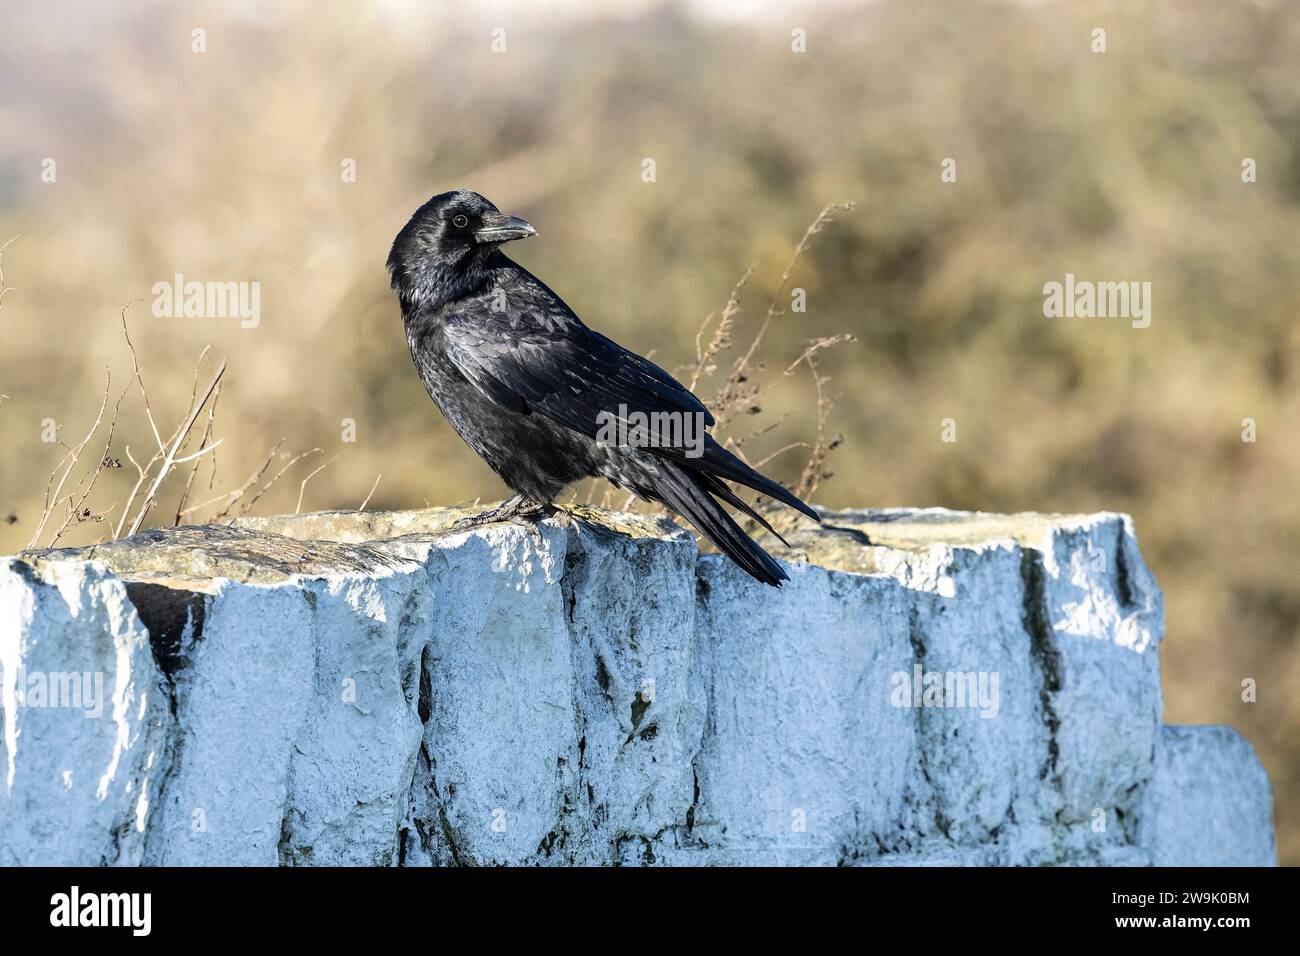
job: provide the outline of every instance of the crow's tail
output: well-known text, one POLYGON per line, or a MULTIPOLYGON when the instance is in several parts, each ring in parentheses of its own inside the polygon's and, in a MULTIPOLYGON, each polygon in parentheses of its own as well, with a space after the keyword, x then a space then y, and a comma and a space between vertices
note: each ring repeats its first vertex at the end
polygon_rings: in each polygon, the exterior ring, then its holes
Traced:
POLYGON ((820 522, 820 516, 813 509, 784 487, 763 475, 714 440, 711 435, 706 437, 704 453, 700 458, 684 458, 679 463, 687 468, 741 484, 794 508, 815 521, 820 522))
POLYGON ((654 488, 656 497, 687 520, 724 553, 756 580, 778 588, 788 577, 782 566, 749 537, 713 497, 719 487, 730 493, 726 486, 704 474, 666 462, 660 462, 654 488))

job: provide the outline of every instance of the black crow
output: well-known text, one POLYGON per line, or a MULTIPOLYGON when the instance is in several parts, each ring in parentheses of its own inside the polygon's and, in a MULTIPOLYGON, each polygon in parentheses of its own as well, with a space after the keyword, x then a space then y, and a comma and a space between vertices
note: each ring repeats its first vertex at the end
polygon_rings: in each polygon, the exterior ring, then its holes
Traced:
POLYGON ((394 240, 387 264, 401 307, 410 351, 426 389, 456 431, 516 493, 501 506, 461 523, 461 528, 546 511, 565 487, 582 478, 598 476, 681 515, 755 579, 776 587, 789 578, 783 568, 738 526, 716 499, 721 499, 772 530, 769 524, 724 482, 735 481, 818 519, 812 508, 720 446, 704 429, 715 421, 703 403, 667 372, 587 327, 552 290, 501 252, 501 243, 538 235, 530 223, 506 214, 474 191, 458 190, 437 195, 420 207, 394 240))

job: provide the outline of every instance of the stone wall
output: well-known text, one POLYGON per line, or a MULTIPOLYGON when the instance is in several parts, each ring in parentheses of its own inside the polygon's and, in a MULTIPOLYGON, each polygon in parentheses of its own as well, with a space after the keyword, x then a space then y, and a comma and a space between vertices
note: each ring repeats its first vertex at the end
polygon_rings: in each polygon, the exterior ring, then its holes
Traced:
POLYGON ((1158 651, 1164 605, 1125 515, 991 515, 922 510, 832 513, 772 551, 790 563, 791 581, 780 591, 756 584, 718 555, 700 555, 692 536, 665 520, 589 511, 459 533, 447 530, 458 512, 326 513, 148 533, 95 548, 33 552, 0 561, 0 864, 314 865, 581 864, 1231 864, 1274 864, 1270 783, 1245 740, 1225 727, 1162 727, 1158 651))

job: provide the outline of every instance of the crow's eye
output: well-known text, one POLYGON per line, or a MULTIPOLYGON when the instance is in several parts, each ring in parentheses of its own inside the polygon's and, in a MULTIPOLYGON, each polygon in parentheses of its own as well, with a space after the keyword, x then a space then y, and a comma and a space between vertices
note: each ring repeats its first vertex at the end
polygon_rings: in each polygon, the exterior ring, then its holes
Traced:
POLYGON ((468 218, 462 214, 458 214, 453 217, 452 222, 455 227, 460 228, 464 228, 468 223, 468 218))

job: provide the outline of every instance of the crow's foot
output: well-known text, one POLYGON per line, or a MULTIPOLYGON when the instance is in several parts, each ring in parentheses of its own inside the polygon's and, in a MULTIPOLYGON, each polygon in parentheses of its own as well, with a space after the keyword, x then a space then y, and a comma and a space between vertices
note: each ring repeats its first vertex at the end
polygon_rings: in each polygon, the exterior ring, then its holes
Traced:
POLYGON ((544 517, 555 512, 555 508, 548 502, 538 502, 516 494, 494 509, 457 520, 451 527, 457 531, 467 530, 493 523, 508 521, 517 518, 544 517))

